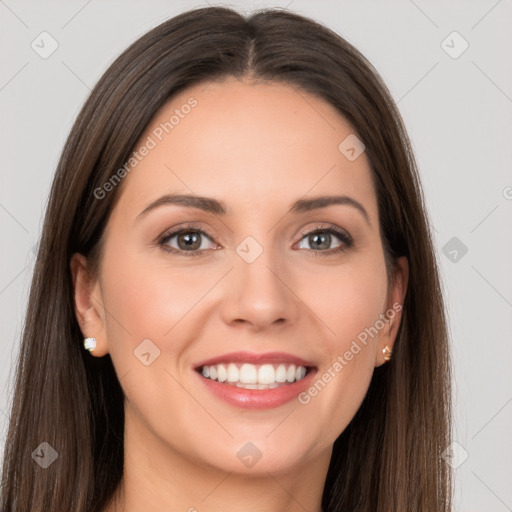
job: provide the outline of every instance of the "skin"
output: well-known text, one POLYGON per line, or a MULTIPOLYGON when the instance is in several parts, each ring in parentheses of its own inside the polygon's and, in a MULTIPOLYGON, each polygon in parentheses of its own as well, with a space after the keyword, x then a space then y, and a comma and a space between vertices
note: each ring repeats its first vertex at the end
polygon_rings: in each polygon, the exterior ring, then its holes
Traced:
POLYGON ((367 391, 375 367, 385 363, 381 349, 393 346, 401 317, 399 311, 307 405, 294 400, 269 410, 244 410, 223 402, 201 386, 192 367, 202 360, 231 351, 284 351, 314 362, 320 377, 360 334, 396 303, 403 304, 408 278, 408 260, 400 258, 393 283, 388 288, 376 198, 366 153, 350 162, 337 147, 353 130, 345 119, 322 99, 284 84, 229 80, 199 85, 181 92, 164 106, 149 125, 139 144, 193 96, 199 104, 122 180, 120 196, 107 225, 104 252, 98 276, 90 276, 85 257, 74 254, 71 263, 75 289, 75 311, 84 336, 95 336, 99 343, 92 356, 110 355, 125 394, 125 469, 121 486, 107 511, 196 510, 200 512, 259 511, 321 511, 321 497, 334 442, 355 415, 367 391), (197 194, 224 201, 229 211, 223 216, 175 205, 164 205, 136 220, 148 204, 167 193, 197 194), (188 222, 215 235, 214 239, 200 235, 202 254, 188 258, 178 235, 166 243, 182 253, 167 253, 154 239, 188 222), (333 205, 305 213, 287 213, 289 206, 300 198, 336 194, 345 194, 359 201, 367 211, 369 223, 353 205, 333 205), (334 235, 316 250, 304 232, 314 231, 318 222, 322 228, 337 227, 349 233, 355 243, 344 252, 332 253, 343 242, 334 235), (238 255, 235 248, 249 235, 264 249, 261 255, 250 264, 238 255), (161 354, 147 367, 132 353, 144 339, 151 339, 161 354), (240 462, 236 453, 249 441, 261 451, 261 459, 250 469, 240 462))

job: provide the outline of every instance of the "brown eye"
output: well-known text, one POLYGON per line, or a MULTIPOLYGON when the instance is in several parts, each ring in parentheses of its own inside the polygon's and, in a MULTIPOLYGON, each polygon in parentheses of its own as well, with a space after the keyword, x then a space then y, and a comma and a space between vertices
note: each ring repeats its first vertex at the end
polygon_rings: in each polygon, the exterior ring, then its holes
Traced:
POLYGON ((318 232, 313 234, 308 235, 307 239, 311 247, 315 249, 329 249, 331 244, 332 239, 331 234, 327 233, 318 232))
POLYGON ((193 232, 185 232, 177 235, 177 243, 180 249, 185 250, 189 250, 199 249, 201 244, 201 235, 197 233, 193 232))
POLYGON ((160 239, 159 244, 163 249, 169 252, 184 253, 191 253, 187 255, 194 255, 199 254, 210 247, 208 243, 204 242, 205 239, 211 240, 212 239, 204 230, 185 228, 166 234, 160 239))
POLYGON ((315 230, 305 234, 299 243, 304 243, 301 241, 305 240, 309 247, 298 247, 300 248, 304 248, 319 252, 323 252, 329 254, 340 252, 349 248, 352 246, 353 242, 350 236, 343 232, 333 228, 317 228, 315 230), (338 244, 333 247, 331 245, 336 238, 339 240, 338 244))

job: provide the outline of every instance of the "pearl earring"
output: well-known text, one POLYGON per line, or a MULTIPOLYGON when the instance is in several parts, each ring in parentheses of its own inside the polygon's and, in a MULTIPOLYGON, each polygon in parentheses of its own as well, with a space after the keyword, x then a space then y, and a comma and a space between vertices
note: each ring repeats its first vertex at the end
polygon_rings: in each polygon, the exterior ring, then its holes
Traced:
POLYGON ((88 337, 84 339, 84 348, 88 350, 88 351, 92 353, 92 350, 97 346, 97 342, 96 338, 92 337, 88 337))
POLYGON ((382 351, 385 361, 389 361, 391 358, 392 353, 392 349, 388 346, 390 345, 386 345, 384 349, 382 349, 382 351))

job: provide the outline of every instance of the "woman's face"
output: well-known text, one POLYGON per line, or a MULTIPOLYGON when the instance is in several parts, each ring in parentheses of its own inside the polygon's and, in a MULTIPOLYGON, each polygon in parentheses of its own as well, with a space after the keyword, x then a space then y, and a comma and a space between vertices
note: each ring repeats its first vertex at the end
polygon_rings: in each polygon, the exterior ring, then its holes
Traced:
MULTIPOLYGON (((126 397, 126 423, 131 438, 144 445, 154 458, 170 454, 230 472, 274 473, 317 460, 329 461, 333 442, 353 418, 367 391, 375 366, 385 363, 381 350, 394 342, 407 280, 407 261, 400 260, 399 278, 388 288, 376 199, 368 159, 350 126, 330 105, 315 96, 283 84, 253 84, 229 78, 222 83, 201 84, 177 95, 158 112, 139 142, 136 164, 122 179, 119 199, 108 222, 99 278, 87 284, 93 299, 87 309, 85 287, 77 287, 77 312, 84 334, 98 338, 97 357, 109 353, 126 397), (343 198, 338 201, 311 201, 325 196, 343 198), (240 380, 254 389, 236 387, 240 380)), ((114 184, 102 190, 113 194, 114 184)))

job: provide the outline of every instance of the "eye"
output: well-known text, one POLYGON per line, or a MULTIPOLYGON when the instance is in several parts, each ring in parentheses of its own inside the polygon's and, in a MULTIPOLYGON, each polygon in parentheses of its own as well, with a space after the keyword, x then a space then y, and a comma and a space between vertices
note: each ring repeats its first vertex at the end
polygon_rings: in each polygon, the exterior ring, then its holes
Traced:
POLYGON ((205 250, 209 248, 208 243, 203 243, 205 238, 212 240, 213 236, 201 229, 193 227, 183 227, 178 230, 165 234, 161 238, 158 243, 163 249, 169 252, 180 253, 178 252, 188 253, 187 256, 199 255, 201 251, 205 250))
POLYGON ((300 244, 303 240, 311 246, 313 251, 330 254, 337 253, 347 250, 352 246, 353 242, 352 238, 345 232, 340 229, 329 227, 316 226, 313 230, 303 234, 300 244), (333 236, 342 242, 337 245, 333 248, 330 246, 333 240, 333 236))

